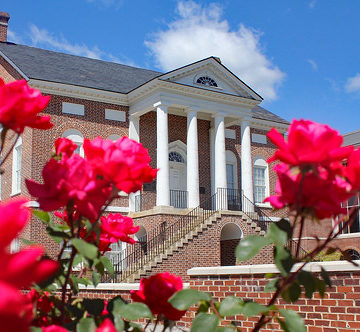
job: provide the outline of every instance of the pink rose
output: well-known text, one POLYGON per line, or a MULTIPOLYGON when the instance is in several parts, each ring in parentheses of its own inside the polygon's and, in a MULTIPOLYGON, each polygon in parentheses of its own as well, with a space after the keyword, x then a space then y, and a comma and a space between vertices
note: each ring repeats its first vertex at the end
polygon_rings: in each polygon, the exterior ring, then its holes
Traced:
POLYGON ((68 330, 58 325, 49 325, 51 326, 43 327, 42 328, 42 332, 68 332, 68 330))
POLYGON ((50 98, 49 96, 43 96, 40 91, 30 88, 25 80, 16 81, 6 84, 0 77, 0 123, 6 128, 11 129, 20 134, 23 132, 25 127, 28 127, 40 129, 50 129, 53 125, 50 121, 50 116, 38 116, 38 114, 45 109, 48 105, 50 98))
POLYGON ((267 135, 272 142, 279 148, 271 158, 267 162, 278 160, 293 166, 306 167, 313 165, 321 165, 327 168, 333 161, 341 161, 351 153, 353 147, 341 147, 343 139, 341 135, 335 130, 331 129, 329 126, 317 123, 307 120, 293 120, 288 131, 288 138, 286 143, 283 136, 274 128, 267 135))
POLYGON ((110 214, 107 216, 101 216, 101 229, 102 233, 108 234, 108 236, 112 242, 122 241, 132 244, 136 242, 133 238, 130 238, 129 235, 132 235, 138 232, 140 226, 134 226, 132 218, 126 216, 122 216, 122 215, 118 213, 116 214, 110 214))
POLYGON ((150 158, 146 149, 139 143, 126 137, 121 138, 115 142, 98 137, 91 141, 87 139, 84 140, 84 150, 86 158, 93 166, 97 173, 113 183, 118 189, 127 193, 139 191, 144 183, 153 181, 156 176, 157 170, 150 167, 150 158))
POLYGON ((163 314, 167 319, 174 320, 179 320, 183 316, 186 311, 180 311, 174 308, 167 300, 175 293, 183 288, 183 284, 181 278, 166 272, 156 274, 147 278, 142 278, 140 282, 140 287, 138 291, 131 291, 131 296, 134 301, 145 303, 149 307, 153 314, 163 314))

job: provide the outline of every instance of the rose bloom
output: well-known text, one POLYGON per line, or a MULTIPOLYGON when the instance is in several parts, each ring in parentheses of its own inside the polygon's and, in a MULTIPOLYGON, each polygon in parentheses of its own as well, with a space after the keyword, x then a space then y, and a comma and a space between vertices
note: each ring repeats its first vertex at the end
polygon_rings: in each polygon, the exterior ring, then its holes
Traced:
POLYGON ((48 105, 50 98, 49 96, 43 96, 40 91, 30 88, 25 80, 16 81, 5 84, 3 80, 0 77, 0 123, 6 128, 11 129, 20 134, 23 132, 25 127, 28 127, 40 129, 50 129, 53 125, 50 121, 50 116, 40 116, 37 114, 45 109, 48 105))
POLYGON ((0 260, 2 263, 2 269, 0 269, 0 317, 1 331, 18 332, 28 331, 32 317, 32 304, 28 297, 20 293, 19 289, 27 288, 34 282, 39 282, 48 278, 56 272, 58 268, 58 263, 51 260, 40 260, 44 253, 42 248, 33 246, 25 248, 18 252, 13 254, 9 253, 9 245, 19 234, 23 229, 30 218, 30 210, 23 205, 28 201, 20 198, 11 200, 0 204, 0 215, 2 216, 0 220, 0 260))
POLYGON ((304 175, 300 172, 295 171, 282 163, 275 166, 274 169, 278 174, 278 178, 276 186, 276 195, 268 197, 263 202, 270 202, 273 207, 280 209, 287 206, 292 210, 304 212, 315 216, 319 219, 329 218, 345 212, 339 205, 348 199, 353 195, 350 184, 339 176, 333 174, 326 169, 318 168, 316 173, 312 172, 308 172, 304 175), (302 176, 306 177, 302 180, 302 176))
POLYGON ((117 331, 111 320, 108 318, 106 318, 96 330, 96 332, 115 332, 117 331))
POLYGON ((39 184, 31 180, 26 179, 26 185, 30 194, 37 198, 41 209, 48 211, 53 211, 65 206, 71 201, 75 205, 78 212, 82 215, 89 219, 96 219, 102 207, 110 197, 111 193, 111 187, 107 181, 97 178, 91 165, 83 158, 76 154, 68 158, 57 161, 53 158, 47 163, 43 169, 42 174, 44 180, 44 184, 39 184))
POLYGON ((112 242, 118 242, 119 240, 125 242, 132 244, 136 242, 133 238, 129 237, 129 235, 132 235, 138 232, 140 226, 134 226, 132 218, 116 213, 117 214, 110 214, 107 216, 101 216, 101 228, 102 234, 108 234, 108 236, 112 242))
POLYGON ((139 143, 126 137, 122 137, 115 142, 98 137, 91 141, 85 138, 83 146, 86 158, 93 166, 97 173, 113 183, 118 189, 127 193, 135 192, 141 189, 143 183, 152 182, 156 176, 157 170, 151 168, 149 164, 151 160, 146 149, 139 143))
POLYGON ((138 291, 131 291, 131 296, 134 301, 145 303, 149 307, 153 314, 163 314, 168 320, 179 320, 184 315, 186 311, 181 311, 174 308, 167 300, 175 293, 183 288, 182 278, 173 275, 168 272, 156 274, 147 278, 142 278, 140 282, 140 287, 138 291))
POLYGON ((74 152, 77 148, 77 146, 74 142, 69 139, 63 137, 56 139, 55 144, 55 146, 56 155, 59 156, 60 156, 63 158, 68 158, 72 156, 74 152))
POLYGON ((326 125, 321 124, 307 120, 293 120, 288 131, 288 138, 286 143, 283 136, 274 128, 267 135, 272 142, 279 148, 271 158, 267 162, 278 160, 293 166, 306 167, 313 165, 320 165, 327 167, 336 161, 341 161, 351 153, 353 147, 341 147, 343 140, 342 136, 335 130, 326 125))

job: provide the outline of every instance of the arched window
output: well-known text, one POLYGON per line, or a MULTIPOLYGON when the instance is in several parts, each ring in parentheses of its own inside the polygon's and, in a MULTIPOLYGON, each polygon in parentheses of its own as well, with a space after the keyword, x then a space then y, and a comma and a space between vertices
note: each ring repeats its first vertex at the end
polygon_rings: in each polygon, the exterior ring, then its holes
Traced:
POLYGON ((71 140, 77 145, 77 149, 75 150, 75 154, 76 153, 83 157, 84 156, 83 143, 83 137, 80 131, 79 131, 75 129, 69 129, 63 133, 63 137, 67 138, 71 140))
POLYGON ((208 76, 203 76, 199 77, 196 81, 196 83, 211 87, 216 87, 218 86, 215 80, 208 76))
POLYGON ((269 178, 268 165, 264 157, 257 157, 254 161, 253 172, 254 194, 254 199, 255 203, 260 204, 262 204, 264 199, 268 196, 269 196, 269 178))
POLYGON ((15 146, 13 149, 12 173, 12 196, 21 192, 21 182, 22 152, 22 139, 23 138, 19 137, 15 146))
POLYGON ((120 138, 121 138, 121 136, 116 134, 112 134, 110 135, 106 138, 115 142, 116 141, 120 138))
POLYGON ((169 154, 169 161, 177 162, 182 163, 186 162, 185 161, 182 155, 179 153, 175 151, 171 151, 169 154))

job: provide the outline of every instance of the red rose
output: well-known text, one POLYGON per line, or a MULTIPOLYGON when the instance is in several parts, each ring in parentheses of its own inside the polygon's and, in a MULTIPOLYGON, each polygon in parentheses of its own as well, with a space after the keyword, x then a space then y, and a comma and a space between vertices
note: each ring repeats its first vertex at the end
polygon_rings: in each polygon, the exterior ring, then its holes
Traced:
POLYGON ((0 77, 0 123, 6 128, 11 129, 20 134, 23 132, 25 127, 28 127, 40 129, 50 129, 53 125, 50 121, 50 116, 38 116, 38 113, 44 110, 48 105, 50 98, 49 96, 43 96, 40 91, 30 88, 25 80, 16 81, 6 84, 0 77))
POLYGON ((341 147, 343 139, 341 135, 335 130, 331 129, 329 126, 306 120, 293 120, 288 131, 288 138, 286 143, 283 136, 274 128, 267 135, 272 142, 279 148, 271 158, 267 162, 278 160, 293 166, 306 167, 310 165, 321 165, 325 167, 329 166, 333 161, 340 161, 347 157, 352 152, 352 147, 341 147))
POLYGON ((42 332, 68 332, 68 330, 58 325, 49 325, 51 326, 43 327, 42 328, 42 332))
POLYGON ((44 180, 44 184, 39 184, 31 180, 26 180, 26 184, 29 192, 32 196, 37 197, 41 209, 48 211, 56 210, 67 205, 71 200, 79 213, 89 219, 96 219, 101 208, 110 197, 111 193, 111 188, 108 182, 97 178, 91 165, 83 158, 76 154, 68 158, 57 161, 53 158, 47 163, 43 169, 42 174, 44 180))
POLYGON ((122 216, 122 215, 118 213, 116 214, 110 214, 107 216, 101 216, 101 228, 102 234, 108 234, 108 236, 112 242, 118 242, 119 240, 125 242, 132 244, 136 242, 134 239, 129 237, 129 235, 132 235, 138 232, 139 226, 134 227, 132 218, 126 216, 122 216))
POLYGON ((127 193, 139 191, 144 183, 153 181, 156 176, 157 170, 153 169, 149 166, 150 160, 147 150, 139 143, 126 137, 121 138, 115 142, 98 137, 91 141, 87 139, 84 140, 84 148, 85 156, 93 166, 97 173, 113 183, 118 189, 127 193))
POLYGON ((77 149, 77 145, 72 141, 69 139, 63 137, 61 138, 56 139, 55 143, 55 147, 56 155, 60 156, 60 154, 62 158, 66 157, 67 158, 72 156, 73 152, 77 149))
POLYGON ((179 320, 184 315, 185 311, 181 311, 174 308, 167 300, 175 293, 183 288, 182 277, 178 277, 167 272, 163 273, 159 273, 149 277, 141 279, 140 283, 140 287, 138 291, 131 291, 131 296, 134 301, 145 303, 149 307, 153 314, 163 314, 167 319, 174 320, 179 320))
POLYGON ((108 318, 106 318, 102 323, 96 330, 96 332, 115 332, 117 331, 111 320, 108 318))
POLYGON ((277 164, 274 168, 278 175, 276 190, 277 195, 271 196, 263 201, 270 202, 272 206, 278 209, 288 206, 291 210, 304 211, 310 214, 314 214, 317 218, 322 219, 331 217, 346 212, 340 207, 340 203, 345 201, 352 196, 350 184, 340 177, 325 169, 318 168, 316 172, 307 172, 304 176, 301 172, 290 169, 286 164, 277 164), (302 176, 305 178, 302 180, 302 176))

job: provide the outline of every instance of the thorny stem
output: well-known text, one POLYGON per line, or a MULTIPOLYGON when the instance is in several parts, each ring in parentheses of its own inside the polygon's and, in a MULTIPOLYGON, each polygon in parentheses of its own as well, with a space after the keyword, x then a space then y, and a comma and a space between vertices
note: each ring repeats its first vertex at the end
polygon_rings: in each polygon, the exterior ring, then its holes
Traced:
POLYGON ((296 251, 295 258, 297 259, 299 258, 299 254, 301 242, 303 230, 305 221, 304 216, 301 216, 300 223, 300 228, 298 238, 296 251))

